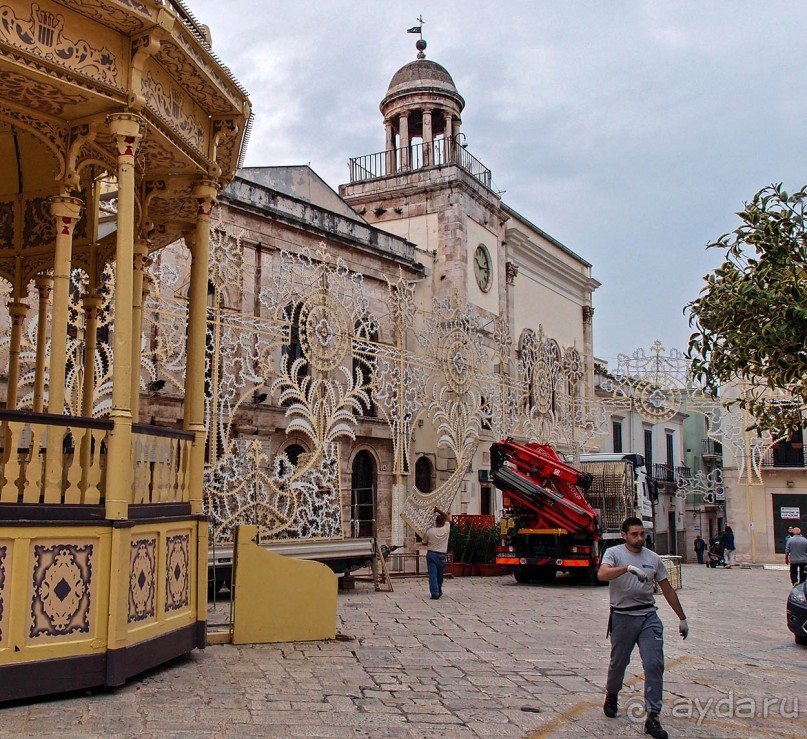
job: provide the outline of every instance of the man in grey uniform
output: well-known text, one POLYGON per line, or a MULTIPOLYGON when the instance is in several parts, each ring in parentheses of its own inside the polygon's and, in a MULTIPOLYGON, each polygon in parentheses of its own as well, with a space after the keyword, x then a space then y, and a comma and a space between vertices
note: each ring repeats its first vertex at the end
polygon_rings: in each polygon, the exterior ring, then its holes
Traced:
POLYGON ((606 685, 606 697, 603 709, 606 717, 615 718, 618 712, 618 694, 623 684, 624 675, 634 647, 638 644, 645 675, 645 707, 648 714, 643 731, 656 739, 667 739, 668 735, 658 720, 662 705, 664 659, 663 648, 663 625, 656 612, 652 583, 656 581, 663 595, 679 619, 679 633, 685 640, 689 632, 685 614, 675 591, 669 582, 666 567, 657 554, 645 548, 645 530, 641 519, 632 517, 624 521, 621 528, 624 544, 608 548, 603 555, 598 574, 600 580, 609 582, 610 615, 608 630, 611 640, 611 653, 606 685))
POLYGON ((795 586, 803 582, 807 579, 807 538, 804 537, 800 528, 794 527, 792 536, 787 540, 785 548, 785 562, 790 566, 790 574, 792 585, 795 586))

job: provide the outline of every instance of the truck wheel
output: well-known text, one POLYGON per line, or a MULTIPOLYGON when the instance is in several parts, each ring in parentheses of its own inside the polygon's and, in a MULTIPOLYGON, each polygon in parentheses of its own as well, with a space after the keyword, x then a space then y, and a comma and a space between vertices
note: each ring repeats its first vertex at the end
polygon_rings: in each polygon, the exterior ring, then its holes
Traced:
POLYGON ((535 571, 534 579, 540 583, 548 584, 554 582, 556 577, 556 572, 555 568, 549 567, 540 567, 535 571))
POLYGON ((533 577, 533 573, 532 568, 520 567, 515 569, 513 573, 514 578, 517 583, 522 584, 528 583, 532 581, 533 577))
POLYGON ((795 635, 795 643, 803 646, 807 646, 807 637, 804 637, 799 635, 795 635))

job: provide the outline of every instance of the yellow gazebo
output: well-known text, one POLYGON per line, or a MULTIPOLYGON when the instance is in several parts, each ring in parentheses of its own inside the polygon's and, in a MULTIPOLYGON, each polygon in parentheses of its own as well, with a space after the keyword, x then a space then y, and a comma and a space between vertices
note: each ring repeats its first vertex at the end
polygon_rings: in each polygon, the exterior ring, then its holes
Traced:
POLYGON ((0 33, 0 275, 7 284, 9 324, 6 334, 5 409, 0 410, 0 701, 99 685, 117 685, 138 672, 205 645, 207 526, 202 511, 205 345, 210 210, 218 192, 236 170, 250 116, 247 95, 211 52, 209 35, 181 2, 157 0, 6 0, 0 33), (138 422, 144 270, 150 254, 183 236, 191 251, 184 413, 175 430, 138 422), (99 312, 112 318, 101 326, 99 312))

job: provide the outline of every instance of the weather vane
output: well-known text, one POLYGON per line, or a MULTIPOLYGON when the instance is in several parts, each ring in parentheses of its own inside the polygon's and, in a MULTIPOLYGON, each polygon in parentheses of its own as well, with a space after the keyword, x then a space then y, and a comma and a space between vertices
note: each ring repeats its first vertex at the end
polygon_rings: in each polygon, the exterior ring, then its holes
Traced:
POLYGON ((428 43, 423 39, 422 32, 422 27, 425 22, 424 21, 421 14, 417 19, 420 24, 407 30, 407 33, 416 33, 420 35, 419 39, 416 43, 416 47, 418 51, 417 58, 420 59, 424 59, 425 55, 424 51, 428 43))

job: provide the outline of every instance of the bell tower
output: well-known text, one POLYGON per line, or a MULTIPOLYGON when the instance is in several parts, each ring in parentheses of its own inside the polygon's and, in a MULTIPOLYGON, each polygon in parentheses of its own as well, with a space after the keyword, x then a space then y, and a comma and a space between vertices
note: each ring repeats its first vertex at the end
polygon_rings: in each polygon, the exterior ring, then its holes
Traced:
MULTIPOLYGON (((416 42, 417 58, 401 67, 393 76, 379 107, 385 129, 385 149, 381 152, 350 159, 350 183, 340 186, 340 195, 371 224, 414 242, 421 251, 419 257, 430 273, 429 293, 437 298, 452 292, 493 316, 506 314, 506 281, 504 251, 504 223, 509 218, 502 208, 499 195, 491 188, 491 172, 468 151, 461 116, 466 104, 448 71, 439 63, 425 58, 426 41, 421 38, 416 42)), ((424 300, 429 299, 425 290, 418 290, 424 300)), ((421 33, 420 25, 409 32, 421 33)))

